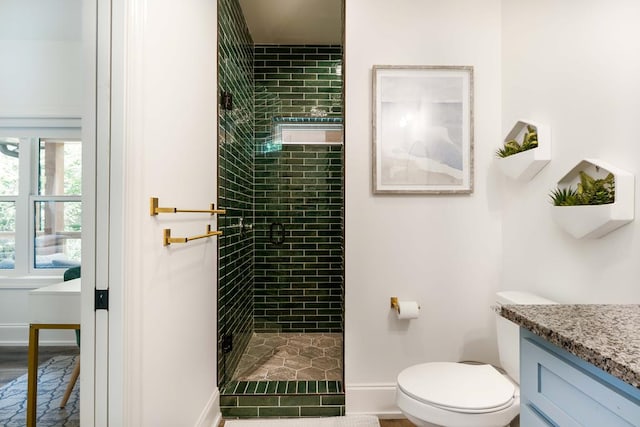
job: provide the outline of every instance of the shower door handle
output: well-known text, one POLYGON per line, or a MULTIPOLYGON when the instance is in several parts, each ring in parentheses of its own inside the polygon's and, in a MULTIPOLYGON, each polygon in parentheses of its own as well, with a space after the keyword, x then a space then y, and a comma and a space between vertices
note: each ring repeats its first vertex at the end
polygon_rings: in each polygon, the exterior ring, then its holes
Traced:
POLYGON ((272 244, 276 245, 280 245, 284 243, 285 239, 285 229, 284 224, 275 222, 271 223, 269 231, 269 239, 272 244))

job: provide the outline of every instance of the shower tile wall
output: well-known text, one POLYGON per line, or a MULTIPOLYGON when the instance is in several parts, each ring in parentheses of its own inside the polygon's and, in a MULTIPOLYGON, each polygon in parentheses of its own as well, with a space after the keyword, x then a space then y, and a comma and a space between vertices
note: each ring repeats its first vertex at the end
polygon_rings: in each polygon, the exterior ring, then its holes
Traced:
POLYGON ((341 332, 343 321, 343 160, 343 145, 284 145, 276 150, 267 150, 271 137, 274 117, 309 117, 313 111, 322 110, 330 117, 342 117, 342 103, 341 48, 337 46, 271 46, 257 45, 255 49, 254 79, 256 84, 255 107, 255 133, 256 141, 255 164, 255 292, 254 325, 256 332, 341 332), (281 244, 273 244, 270 239, 270 226, 274 223, 284 224, 286 240, 281 244))
POLYGON ((218 218, 218 228, 224 232, 219 238, 218 332, 218 382, 221 384, 229 380, 251 336, 253 328, 253 262, 254 252, 252 231, 238 228, 240 217, 249 223, 253 222, 253 182, 254 178, 253 145, 253 43, 237 0, 218 0, 219 26, 219 49, 218 53, 219 71, 219 91, 231 92, 233 96, 233 108, 230 112, 219 109, 218 173, 219 177, 218 206, 227 210, 227 214, 218 218), (225 336, 232 336, 232 351, 222 356, 222 341, 225 336))
POLYGON ((256 126, 255 131, 257 150, 261 151, 260 144, 271 138, 272 118, 277 117, 309 117, 313 110, 326 113, 327 117, 342 117, 342 46, 324 45, 256 45, 254 49, 255 55, 254 77, 255 81, 255 102, 256 126))

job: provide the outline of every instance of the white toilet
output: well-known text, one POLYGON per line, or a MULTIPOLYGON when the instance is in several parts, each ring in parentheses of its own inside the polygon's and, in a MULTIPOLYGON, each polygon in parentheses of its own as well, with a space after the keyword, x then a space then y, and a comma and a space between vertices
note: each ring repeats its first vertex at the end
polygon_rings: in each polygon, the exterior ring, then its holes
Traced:
MULTIPOLYGON (((519 414, 520 406, 519 375, 519 326, 496 314, 498 350, 502 367, 508 375, 502 374, 491 365, 448 362, 434 362, 415 365, 405 369, 398 375, 396 401, 398 406, 407 418, 417 426, 476 427, 505 427, 519 414)), ((496 293, 497 306, 508 304, 553 304, 554 302, 532 294, 514 291, 505 291, 496 293)))

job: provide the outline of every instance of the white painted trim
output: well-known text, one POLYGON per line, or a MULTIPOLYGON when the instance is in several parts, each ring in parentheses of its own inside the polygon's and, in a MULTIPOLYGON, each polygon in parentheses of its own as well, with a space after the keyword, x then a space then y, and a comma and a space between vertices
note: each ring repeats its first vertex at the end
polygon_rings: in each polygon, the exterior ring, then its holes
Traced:
POLYGON ((362 384, 347 384, 345 388, 346 410, 347 415, 374 415, 380 418, 403 418, 403 414, 396 405, 396 386, 394 383, 372 384, 364 383, 362 384))
POLYGON ((108 267, 109 281, 109 295, 110 303, 108 332, 109 330, 108 381, 108 418, 110 426, 121 426, 126 425, 124 421, 124 367, 128 361, 125 352, 125 338, 123 274, 124 253, 123 218, 124 206, 123 195, 124 179, 124 123, 126 92, 124 82, 126 59, 123 54, 123 47, 128 36, 126 23, 129 1, 112 2, 111 24, 114 29, 111 34, 111 59, 112 63, 111 80, 111 118, 110 129, 111 139, 110 143, 109 210, 109 263, 108 267))
POLYGON ((34 123, 38 128, 45 124, 52 127, 80 127, 80 122, 82 118, 82 114, 36 114, 28 113, 24 114, 10 113, 8 114, 3 114, 0 120, 0 126, 27 123, 28 127, 33 127, 34 123))
POLYGON ((217 427, 220 422, 222 418, 219 402, 220 393, 218 388, 216 387, 205 407, 199 417, 194 427, 217 427))
MULTIPOLYGON (((82 198, 83 202, 82 217, 82 278, 84 285, 81 294, 81 332, 82 350, 80 354, 82 368, 80 376, 80 425, 88 427, 95 427, 95 391, 94 387, 95 361, 95 311, 93 310, 96 269, 96 254, 95 250, 96 234, 96 152, 98 106, 102 115, 104 104, 98 105, 98 56, 104 48, 104 40, 99 46, 98 33, 98 0, 82 0, 82 19, 83 43, 82 50, 84 71, 82 129, 82 198)), ((109 85, 101 81, 105 87, 109 85)))
MULTIPOLYGON (((90 220, 94 221, 92 230, 94 256, 91 260, 94 266, 93 277, 96 290, 108 290, 110 278, 109 272, 110 260, 110 162, 111 136, 112 78, 112 4, 112 0, 98 1, 97 7, 96 104, 96 115, 95 130, 96 140, 94 156, 95 168, 92 172, 95 177, 95 211, 90 220)), ((93 406, 95 427, 106 427, 111 424, 108 417, 109 403, 109 330, 110 312, 103 310, 94 311, 94 328, 93 332, 94 354, 93 376, 94 384, 93 406)))
POLYGON ((220 412, 216 417, 212 425, 214 427, 215 427, 219 426, 222 421, 222 415, 220 412))
POLYGON ((28 346, 28 337, 29 331, 28 324, 24 323, 0 323, 0 346, 28 346))
POLYGON ((25 323, 0 323, 0 346, 24 346, 29 345, 29 325, 25 323))
MULTIPOLYGON (((72 347, 76 345, 75 340, 68 340, 64 341, 60 340, 39 340, 39 348, 46 347, 72 347)), ((0 341, 0 347, 28 347, 28 341, 0 341)))
MULTIPOLYGON (((143 317, 144 309, 143 290, 141 286, 126 286, 125 283, 136 284, 143 283, 142 270, 135 267, 141 264, 144 255, 138 246, 139 241, 138 230, 130 228, 132 224, 142 224, 144 220, 135 205, 150 195, 139 194, 123 184, 133 179, 141 180, 141 169, 138 160, 145 155, 141 142, 144 138, 143 118, 144 82, 144 39, 147 10, 146 0, 126 0, 114 10, 114 25, 124 29, 125 36, 112 46, 114 61, 121 61, 121 67, 114 70, 113 91, 123 97, 118 112, 114 106, 112 131, 115 137, 113 160, 122 162, 122 180, 118 181, 113 177, 112 198, 118 198, 112 216, 117 214, 115 210, 120 209, 120 219, 112 224, 111 236, 113 246, 121 246, 121 258, 128 260, 118 259, 111 267, 111 292, 117 292, 121 300, 121 330, 111 331, 121 340, 122 352, 122 365, 116 365, 121 376, 120 413, 120 425, 143 426, 143 384, 142 377, 144 362, 141 345, 143 333, 143 317), (115 193, 120 190, 119 198, 115 193), (124 238, 129 235, 136 238, 124 238)), ((119 392, 113 388, 112 393, 119 392)))
POLYGON ((12 118, 3 114, 0 118, 0 128, 8 128, 12 130, 16 130, 23 129, 28 130, 28 134, 32 134, 34 128, 43 129, 62 129, 66 132, 71 132, 80 136, 81 118, 73 115, 43 116, 39 116, 27 115, 23 116, 15 115, 12 118))
POLYGON ((21 276, 19 277, 0 277, 0 290, 24 290, 26 291, 50 285, 59 282, 63 280, 62 276, 21 276))

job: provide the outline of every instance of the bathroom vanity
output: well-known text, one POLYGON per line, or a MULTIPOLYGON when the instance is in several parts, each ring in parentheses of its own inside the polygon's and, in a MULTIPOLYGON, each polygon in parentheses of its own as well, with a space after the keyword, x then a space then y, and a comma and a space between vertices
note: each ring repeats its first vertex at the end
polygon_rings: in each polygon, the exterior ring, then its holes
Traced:
POLYGON ((640 426, 640 305, 510 305, 502 306, 500 315, 520 326, 520 359, 521 425, 527 427, 550 426, 574 427, 583 426, 640 426))

